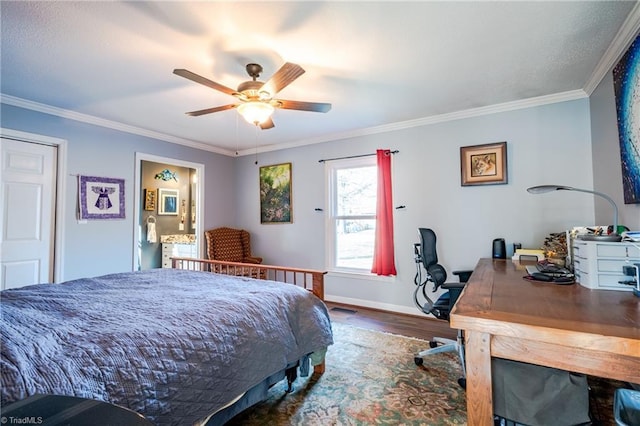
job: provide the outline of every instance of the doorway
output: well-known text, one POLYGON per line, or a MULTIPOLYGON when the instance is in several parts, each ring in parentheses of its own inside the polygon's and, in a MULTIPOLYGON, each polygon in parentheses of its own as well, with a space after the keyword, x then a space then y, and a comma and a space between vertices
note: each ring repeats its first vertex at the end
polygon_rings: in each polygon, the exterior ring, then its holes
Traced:
POLYGON ((203 243, 198 226, 202 221, 204 185, 204 165, 170 158, 141 153, 136 153, 135 188, 134 219, 135 228, 134 235, 134 270, 142 270, 163 267, 163 242, 186 242, 194 248, 189 252, 195 257, 201 257, 203 243))
POLYGON ((0 129, 0 155, 2 167, 2 186, 0 190, 0 220, 2 228, 0 246, 2 261, 0 265, 0 289, 13 288, 34 284, 60 282, 63 276, 62 267, 63 254, 62 249, 63 221, 55 219, 64 217, 63 191, 57 190, 64 187, 64 160, 66 152, 66 141, 60 139, 8 129, 0 129))

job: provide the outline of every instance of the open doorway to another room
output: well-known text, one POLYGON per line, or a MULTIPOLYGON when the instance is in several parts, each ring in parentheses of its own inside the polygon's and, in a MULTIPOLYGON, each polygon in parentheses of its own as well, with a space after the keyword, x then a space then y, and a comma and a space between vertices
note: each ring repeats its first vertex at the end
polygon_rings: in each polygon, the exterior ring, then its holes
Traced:
POLYGON ((201 215, 201 186, 199 182, 204 171, 204 165, 138 154, 136 164, 136 201, 137 199, 135 217, 138 218, 134 269, 143 270, 171 266, 170 257, 200 257, 201 249, 201 240, 198 236, 198 225, 201 215))

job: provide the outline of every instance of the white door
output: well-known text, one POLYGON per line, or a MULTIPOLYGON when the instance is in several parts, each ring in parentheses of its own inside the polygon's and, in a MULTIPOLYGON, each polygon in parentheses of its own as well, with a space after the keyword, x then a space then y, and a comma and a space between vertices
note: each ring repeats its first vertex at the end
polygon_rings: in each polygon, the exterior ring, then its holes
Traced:
POLYGON ((55 217, 57 147, 0 138, 0 158, 2 183, 0 187, 0 232, 0 289, 13 288, 31 284, 53 282, 54 229, 55 217))

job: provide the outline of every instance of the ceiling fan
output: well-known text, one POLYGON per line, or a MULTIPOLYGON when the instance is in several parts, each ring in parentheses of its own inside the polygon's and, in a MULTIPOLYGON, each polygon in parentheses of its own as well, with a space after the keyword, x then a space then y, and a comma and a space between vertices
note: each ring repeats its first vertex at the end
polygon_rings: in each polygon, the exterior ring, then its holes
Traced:
POLYGON ((276 94, 291 83, 306 71, 297 64, 285 63, 266 83, 258 80, 263 70, 261 65, 249 62, 246 66, 246 71, 252 79, 239 84, 237 91, 189 71, 185 69, 174 69, 173 73, 177 75, 219 91, 228 94, 237 98, 239 102, 185 113, 191 116, 198 116, 230 109, 236 108, 246 121, 263 129, 273 128, 274 126, 271 116, 276 108, 327 113, 331 108, 331 104, 325 103, 306 102, 280 99, 275 98, 276 94))

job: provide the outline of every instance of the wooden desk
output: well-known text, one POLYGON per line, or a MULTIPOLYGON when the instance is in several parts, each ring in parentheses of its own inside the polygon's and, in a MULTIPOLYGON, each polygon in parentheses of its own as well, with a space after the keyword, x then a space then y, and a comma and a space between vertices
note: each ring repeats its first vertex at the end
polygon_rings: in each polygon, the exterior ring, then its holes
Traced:
POLYGON ((465 331, 468 425, 493 425, 491 357, 498 357, 552 367, 575 372, 625 381, 640 383, 640 299, 629 292, 586 289, 578 284, 566 286, 526 281, 521 278, 527 273, 522 263, 505 260, 481 259, 452 311, 450 319, 451 327, 465 331))

